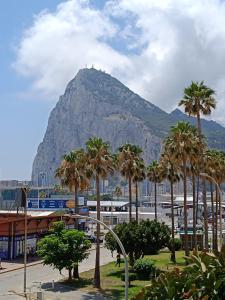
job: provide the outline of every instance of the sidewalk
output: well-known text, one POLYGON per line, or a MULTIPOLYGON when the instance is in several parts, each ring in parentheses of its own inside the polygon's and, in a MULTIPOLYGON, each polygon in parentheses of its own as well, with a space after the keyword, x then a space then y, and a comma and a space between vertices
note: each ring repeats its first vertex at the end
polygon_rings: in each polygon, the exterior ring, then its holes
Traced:
MULTIPOLYGON (((23 258, 21 259, 10 260, 2 261, 1 263, 2 269, 0 269, 0 274, 9 272, 17 270, 24 268, 24 263, 23 258)), ((43 263, 41 262, 43 261, 39 258, 35 258, 37 259, 28 260, 27 264, 27 268, 28 267, 43 263)))
MULTIPOLYGON (((1 261, 2 270, 1 268, 0 270, 0 275, 4 273, 5 273, 21 269, 25 268, 24 267, 24 262, 23 257, 19 259, 7 260, 5 260, 1 261)), ((27 267, 36 266, 34 265, 42 264, 43 260, 40 260, 42 259, 35 257, 37 258, 29 258, 27 262, 27 267)), ((95 250, 95 245, 92 245, 92 248, 88 251, 92 251, 95 250)), ((101 249, 103 246, 104 245, 100 245, 101 249)))

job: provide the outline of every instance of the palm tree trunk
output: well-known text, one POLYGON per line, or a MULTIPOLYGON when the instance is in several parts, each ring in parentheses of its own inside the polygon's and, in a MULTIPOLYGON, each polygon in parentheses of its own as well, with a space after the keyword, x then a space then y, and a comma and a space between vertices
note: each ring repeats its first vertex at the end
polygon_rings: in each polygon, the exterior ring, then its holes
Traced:
POLYGON ((72 268, 69 268, 68 270, 69 276, 68 280, 71 281, 72 281, 72 268))
POLYGON ((198 174, 197 181, 197 188, 196 203, 196 224, 198 224, 198 218, 199 204, 199 193, 200 179, 199 175, 198 174))
POLYGON ((195 250, 197 245, 196 232, 196 185, 195 176, 196 175, 192 174, 192 181, 193 197, 193 247, 195 250))
POLYGON ((187 211, 187 178, 186 161, 186 157, 183 157, 183 175, 184 193, 184 243, 185 255, 188 256, 189 256, 189 252, 188 237, 188 228, 187 211))
MULTIPOLYGON (((220 222, 220 249, 221 251, 222 243, 223 243, 222 238, 222 201, 221 196, 219 191, 219 208, 220 222)), ((220 189, 220 185, 219 183, 219 187, 220 189)))
POLYGON ((138 184, 136 181, 135 185, 136 195, 136 221, 138 224, 138 184))
POLYGON ((215 250, 215 230, 214 225, 215 227, 214 223, 215 225, 214 219, 215 221, 214 208, 213 193, 213 184, 211 181, 210 185, 211 199, 211 205, 212 221, 212 249, 215 250))
POLYGON ((215 249, 217 253, 218 250, 218 188, 216 185, 216 212, 215 227, 215 249))
MULTIPOLYGON (((95 269, 94 280, 95 286, 96 288, 100 288, 100 224, 97 223, 97 233, 96 248, 96 252, 95 269)), ((100 182, 99 176, 97 173, 96 178, 96 191, 97 209, 97 220, 100 220, 100 182)))
POLYGON ((157 222, 157 184, 155 181, 154 185, 154 189, 155 189, 154 193, 155 203, 155 219, 157 222))
MULTIPOLYGON (((78 214, 79 212, 79 207, 78 209, 79 204, 78 195, 78 189, 76 184, 74 185, 75 193, 75 214, 78 214)), ((73 272, 73 278, 79 278, 79 274, 78 263, 75 267, 74 265, 73 272)), ((74 220, 75 224, 74 223, 75 229, 77 229, 78 231, 79 227, 79 219, 75 218, 74 220)))
MULTIPOLYGON (((74 208, 75 206, 74 210, 75 214, 78 214, 79 213, 78 204, 79 206, 78 197, 78 189, 76 184, 75 183, 74 190, 75 190, 74 195, 74 208)), ((74 228, 77 229, 78 229, 79 220, 75 218, 74 221, 74 228)))
POLYGON ((205 178, 202 178, 203 195, 203 199, 204 215, 204 228, 205 244, 205 250, 207 251, 209 250, 208 245, 208 210, 207 206, 206 191, 206 182, 205 178))
POLYGON ((201 123, 200 114, 198 111, 197 116, 197 124, 198 132, 201 139, 201 123))
POLYGON ((129 190, 129 222, 131 222, 132 218, 132 188, 131 177, 130 175, 128 180, 129 190))
POLYGON ((171 213, 172 229, 172 242, 171 257, 171 261, 175 263, 176 263, 175 247, 174 246, 174 235, 175 237, 174 230, 174 201, 173 197, 174 199, 173 192, 173 185, 172 181, 170 181, 171 197, 171 213))

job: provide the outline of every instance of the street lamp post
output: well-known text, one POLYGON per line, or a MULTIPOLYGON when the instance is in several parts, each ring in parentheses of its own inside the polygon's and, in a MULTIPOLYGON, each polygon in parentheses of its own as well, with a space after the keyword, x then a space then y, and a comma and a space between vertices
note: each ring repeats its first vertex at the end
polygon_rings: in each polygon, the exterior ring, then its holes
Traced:
MULTIPOLYGON (((211 176, 206 173, 200 173, 200 176, 203 177, 207 178, 213 181, 215 184, 218 190, 220 195, 219 194, 220 199, 220 203, 222 202, 223 196, 222 192, 219 185, 215 179, 211 176)), ((220 211, 220 249, 222 246, 222 208, 221 210, 222 206, 221 204, 220 211)), ((216 217, 217 219, 217 216, 216 217)))
POLYGON ((22 188, 22 192, 24 193, 25 199, 25 203, 23 203, 24 207, 24 293, 26 296, 26 292, 27 274, 27 242, 27 190, 26 188, 22 188))
POLYGON ((128 265, 128 261, 126 253, 123 245, 119 238, 116 234, 111 228, 101 221, 96 219, 92 217, 84 216, 76 214, 77 215, 66 215, 64 216, 69 216, 73 218, 78 218, 91 220, 97 223, 98 223, 108 229, 112 234, 116 240, 119 245, 121 250, 124 257, 125 265, 125 300, 128 300, 128 292, 129 282, 128 265))

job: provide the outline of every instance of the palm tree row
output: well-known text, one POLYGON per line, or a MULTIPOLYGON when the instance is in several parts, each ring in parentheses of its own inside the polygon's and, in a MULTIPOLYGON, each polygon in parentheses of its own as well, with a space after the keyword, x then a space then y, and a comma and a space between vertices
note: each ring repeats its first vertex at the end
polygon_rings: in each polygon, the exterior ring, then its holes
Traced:
MULTIPOLYGON (((129 221, 132 221, 132 183, 135 184, 136 200, 135 204, 136 208, 136 221, 138 221, 138 183, 147 177, 150 181, 154 183, 155 209, 155 219, 157 219, 157 184, 163 180, 167 180, 170 184, 171 200, 171 216, 172 238, 172 245, 174 245, 174 197, 173 187, 174 183, 181 179, 183 180, 184 202, 184 219, 185 253, 189 255, 188 234, 187 189, 188 178, 191 178, 193 190, 193 244, 196 248, 196 234, 197 212, 196 200, 199 196, 196 192, 196 183, 200 173, 205 172, 212 176, 220 184, 224 181, 225 159, 224 152, 208 150, 201 129, 200 114, 208 115, 215 106, 214 92, 202 83, 193 83, 184 92, 184 96, 178 105, 183 105, 186 113, 197 117, 197 128, 187 122, 179 122, 171 128, 168 136, 164 142, 164 148, 159 161, 153 161, 147 168, 142 157, 142 149, 138 146, 127 143, 119 148, 116 154, 110 152, 109 144, 105 143, 101 138, 94 137, 88 140, 86 144, 86 150, 81 149, 64 156, 60 166, 56 172, 56 176, 61 179, 61 184, 68 187, 74 191, 75 199, 75 212, 78 213, 78 191, 84 189, 89 185, 91 180, 95 181, 96 188, 97 210, 97 219, 100 220, 100 181, 105 179, 116 171, 120 173, 128 182, 129 206, 129 221)), ((214 248, 217 248, 218 212, 221 211, 221 200, 219 197, 218 188, 216 188, 216 221, 214 218, 214 204, 212 207, 213 212, 212 216, 215 227, 213 230, 213 242, 214 248)), ((100 274, 99 267, 100 249, 99 244, 100 228, 97 224, 96 262, 95 271, 95 286, 100 288, 100 274)), ((208 248, 208 211, 207 207, 205 181, 203 181, 204 224, 205 240, 205 247, 208 248)), ((175 262, 175 252, 173 246, 171 258, 175 262)))

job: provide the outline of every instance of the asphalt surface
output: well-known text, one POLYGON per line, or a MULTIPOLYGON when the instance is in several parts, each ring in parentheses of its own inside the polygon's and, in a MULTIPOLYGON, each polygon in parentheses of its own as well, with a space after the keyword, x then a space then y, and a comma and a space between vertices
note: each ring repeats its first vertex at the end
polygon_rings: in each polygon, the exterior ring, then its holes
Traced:
MULTIPOLYGON (((88 300, 96 299, 97 300, 101 300, 103 299, 100 295, 96 294, 87 294, 76 290, 72 290, 64 285, 56 282, 67 277, 68 273, 64 269, 61 276, 58 271, 48 266, 44 266, 41 264, 38 265, 27 267, 27 291, 31 290, 33 292, 37 291, 40 284, 42 285, 42 289, 46 295, 44 299, 64 300, 65 299, 88 300), (52 289, 52 282, 54 279, 54 289, 52 289)), ((6 273, 0 274, 0 300, 18 300, 24 299, 21 295, 23 291, 23 281, 24 269, 20 269, 6 273), (12 294, 14 293, 18 295, 12 294)), ((89 257, 80 264, 79 271, 83 272, 94 268, 95 262, 95 251, 91 251, 89 257)), ((101 266, 115 259, 111 257, 111 252, 104 248, 101 248, 101 257, 100 255, 101 262, 101 266)))

